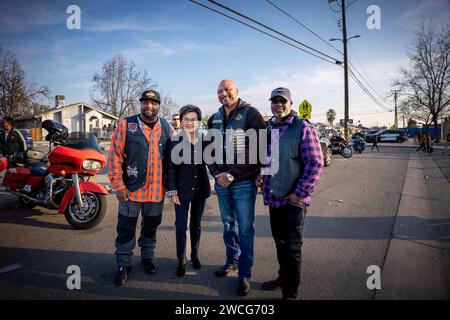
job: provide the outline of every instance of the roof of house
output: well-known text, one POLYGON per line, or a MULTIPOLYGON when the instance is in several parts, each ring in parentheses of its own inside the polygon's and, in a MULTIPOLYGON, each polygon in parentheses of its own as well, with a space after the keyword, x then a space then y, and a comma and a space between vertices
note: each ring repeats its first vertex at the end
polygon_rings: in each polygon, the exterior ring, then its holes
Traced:
POLYGON ((119 118, 115 116, 97 108, 87 103, 83 102, 78 102, 62 107, 58 108, 54 108, 43 112, 38 115, 58 112, 62 110, 70 108, 76 106, 83 105, 100 113, 112 118, 116 120, 120 119, 119 118))

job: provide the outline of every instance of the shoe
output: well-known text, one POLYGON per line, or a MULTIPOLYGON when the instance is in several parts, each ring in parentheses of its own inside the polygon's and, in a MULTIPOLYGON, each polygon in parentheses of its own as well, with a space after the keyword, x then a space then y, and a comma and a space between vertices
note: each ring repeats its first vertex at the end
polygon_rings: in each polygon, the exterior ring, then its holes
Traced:
POLYGON ((215 276, 220 277, 224 277, 228 275, 230 273, 238 269, 236 265, 231 265, 225 264, 227 265, 222 266, 219 270, 215 271, 215 276))
POLYGON ((185 262, 183 265, 183 263, 179 263, 177 269, 177 276, 180 277, 184 276, 186 272, 186 266, 185 262))
POLYGON ((282 288, 283 280, 282 278, 278 277, 276 279, 264 282, 262 285, 262 289, 267 291, 271 291, 282 288))
POLYGON ((200 269, 201 267, 202 266, 200 261, 198 257, 191 257, 191 259, 194 269, 200 269))
POLYGON ((119 266, 115 278, 115 284, 118 286, 124 285, 127 281, 129 277, 130 271, 131 273, 132 267, 130 266, 119 266))
POLYGON ((298 290, 294 290, 285 288, 285 289, 282 290, 282 300, 286 301, 291 300, 297 300, 298 290))
POLYGON ((148 259, 143 259, 142 262, 142 266, 143 264, 146 273, 152 275, 156 274, 157 273, 157 269, 152 260, 148 259))
POLYGON ((238 282, 238 292, 241 297, 244 296, 246 296, 250 290, 250 285, 247 279, 248 278, 243 277, 239 277, 238 282))

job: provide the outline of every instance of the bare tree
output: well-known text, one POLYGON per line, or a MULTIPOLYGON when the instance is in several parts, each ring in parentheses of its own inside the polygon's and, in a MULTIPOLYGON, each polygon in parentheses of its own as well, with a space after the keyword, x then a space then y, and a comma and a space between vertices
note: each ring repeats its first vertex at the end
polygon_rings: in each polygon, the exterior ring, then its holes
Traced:
POLYGON ((333 127, 333 122, 335 121, 336 117, 336 113, 334 109, 330 109, 326 112, 326 116, 327 120, 331 127, 333 127))
POLYGON ((49 90, 47 86, 36 87, 34 84, 26 84, 25 77, 25 73, 22 69, 15 55, 8 51, 3 50, 0 46, 0 114, 10 116, 27 115, 27 116, 35 114, 40 109, 35 106, 39 105, 39 99, 47 99, 48 97, 49 90))
POLYGON ((160 107, 159 116, 166 119, 169 119, 173 113, 177 112, 179 108, 179 104, 171 98, 170 94, 169 93, 165 93, 163 89, 159 91, 161 99, 160 107))
POLYGON ((127 61, 122 55, 118 54, 105 62, 104 61, 101 73, 95 73, 93 77, 95 84, 94 89, 99 91, 101 98, 93 98, 95 106, 120 118, 128 116, 129 114, 136 113, 139 109, 139 104, 138 100, 143 91, 157 87, 157 84, 153 82, 146 70, 142 72, 136 70, 136 64, 132 61, 127 61))
MULTIPOLYGON (((413 51, 409 55, 411 63, 410 69, 401 69, 401 78, 394 81, 394 85, 399 87, 402 92, 403 100, 403 112, 409 115, 411 119, 419 120, 427 126, 430 122, 434 124, 436 132, 437 132, 438 120, 441 116, 449 111, 450 107, 450 26, 448 25, 439 32, 429 22, 428 27, 424 21, 418 31, 413 51)), ((435 138, 437 141, 437 135, 436 133, 435 138)))
POLYGON ((399 114, 403 115, 408 119, 417 121, 425 126, 426 129, 428 129, 432 122, 432 115, 429 109, 425 106, 419 104, 414 98, 410 97, 400 102, 399 109, 399 114))

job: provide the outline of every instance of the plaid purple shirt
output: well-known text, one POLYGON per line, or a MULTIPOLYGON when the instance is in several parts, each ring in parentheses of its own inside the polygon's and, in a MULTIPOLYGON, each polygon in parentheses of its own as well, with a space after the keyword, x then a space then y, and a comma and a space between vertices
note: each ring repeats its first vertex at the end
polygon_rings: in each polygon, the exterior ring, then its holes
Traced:
MULTIPOLYGON (((323 170, 323 155, 317 131, 315 127, 308 121, 304 121, 303 132, 303 138, 300 143, 299 152, 304 164, 303 174, 299 181, 297 186, 294 192, 296 196, 302 198, 305 204, 310 205, 311 195, 319 181, 323 170)), ((276 198, 271 192, 270 187, 271 175, 265 175, 263 179, 262 189, 264 204, 273 207, 278 208, 287 204, 289 200, 276 198)), ((280 140, 289 126, 293 124, 294 116, 292 113, 284 121, 278 124, 274 123, 273 128, 279 130, 279 134, 280 140)), ((270 145, 269 147, 269 162, 270 164, 270 145)))

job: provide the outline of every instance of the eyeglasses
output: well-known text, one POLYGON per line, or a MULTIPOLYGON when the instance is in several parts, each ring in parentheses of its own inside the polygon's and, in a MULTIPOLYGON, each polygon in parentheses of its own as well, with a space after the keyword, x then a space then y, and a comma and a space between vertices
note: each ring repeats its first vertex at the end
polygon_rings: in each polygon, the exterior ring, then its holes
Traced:
POLYGON ((191 122, 195 122, 200 121, 196 118, 184 118, 183 117, 182 122, 186 123, 191 122))
POLYGON ((287 103, 287 100, 283 98, 275 98, 271 100, 272 104, 276 104, 280 103, 285 104, 287 103))

